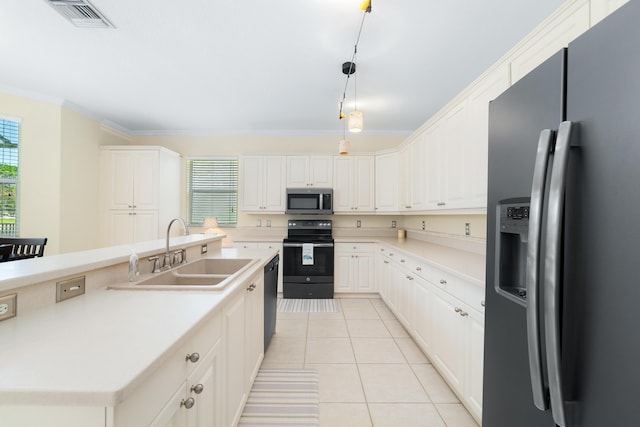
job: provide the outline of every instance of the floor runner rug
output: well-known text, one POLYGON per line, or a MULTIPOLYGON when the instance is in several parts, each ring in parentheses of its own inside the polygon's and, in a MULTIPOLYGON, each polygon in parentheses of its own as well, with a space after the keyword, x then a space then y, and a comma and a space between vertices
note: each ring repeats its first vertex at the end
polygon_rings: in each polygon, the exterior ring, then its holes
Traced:
POLYGON ((302 313, 307 312, 319 312, 336 313, 341 311, 339 301, 335 299, 299 299, 282 298, 278 299, 277 312, 284 312, 293 313, 298 312, 302 313))
POLYGON ((277 426, 319 427, 319 415, 318 374, 316 369, 281 369, 275 368, 269 369, 265 368, 260 370, 257 375, 238 425, 238 427, 277 426))

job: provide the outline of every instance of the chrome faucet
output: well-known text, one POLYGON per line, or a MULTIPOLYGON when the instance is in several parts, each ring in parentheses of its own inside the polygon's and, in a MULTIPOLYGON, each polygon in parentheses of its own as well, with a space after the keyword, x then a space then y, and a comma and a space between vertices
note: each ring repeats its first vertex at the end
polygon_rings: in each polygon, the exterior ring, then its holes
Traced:
MULTIPOLYGON (((189 233, 188 228, 185 221, 180 217, 174 217, 169 223, 167 228, 166 239, 166 250, 164 256, 162 269, 168 269, 172 267, 171 259, 169 251, 170 232, 172 224, 176 221, 179 221, 182 225, 184 230, 184 234, 186 237, 189 233)), ((184 254, 182 258, 183 262, 186 260, 186 254, 182 253, 184 254)))

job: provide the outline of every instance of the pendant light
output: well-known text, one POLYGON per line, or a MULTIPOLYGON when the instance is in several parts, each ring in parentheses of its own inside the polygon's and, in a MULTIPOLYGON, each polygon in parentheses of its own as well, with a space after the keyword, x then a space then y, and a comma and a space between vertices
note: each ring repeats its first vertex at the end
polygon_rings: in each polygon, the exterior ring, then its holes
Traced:
MULTIPOLYGON (((346 76, 345 87, 340 105, 340 110, 339 117, 342 121, 345 117, 343 110, 345 97, 350 76, 355 73, 356 69, 355 58, 356 58, 358 45, 362 31, 366 15, 371 12, 371 0, 363 0, 360 7, 364 12, 356 40, 352 60, 342 64, 342 71, 346 76)), ((349 113, 348 120, 348 126, 349 132, 357 133, 363 131, 363 123, 364 121, 363 112, 357 109, 357 75, 354 80, 354 110, 349 113)), ((348 149, 348 141, 344 139, 340 141, 340 154, 345 154, 348 149), (341 150, 344 145, 345 150, 341 150)))
MULTIPOLYGON (((339 145, 339 150, 338 150, 340 155, 347 155, 349 150, 350 143, 349 142, 346 138, 346 123, 344 123, 343 128, 343 138, 340 140, 339 145)), ((343 112, 342 115, 344 115, 343 112)), ((343 118, 345 117, 340 117, 343 118)))

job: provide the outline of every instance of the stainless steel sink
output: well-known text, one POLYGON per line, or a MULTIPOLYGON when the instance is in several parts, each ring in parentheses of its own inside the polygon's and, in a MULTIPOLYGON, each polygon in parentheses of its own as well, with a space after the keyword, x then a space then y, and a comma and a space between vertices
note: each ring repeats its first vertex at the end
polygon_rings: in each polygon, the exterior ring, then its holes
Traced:
POLYGON ((137 282, 131 282, 112 285, 108 289, 131 290, 222 290, 258 260, 254 259, 205 258, 204 258, 184 265, 177 268, 152 275, 137 282))

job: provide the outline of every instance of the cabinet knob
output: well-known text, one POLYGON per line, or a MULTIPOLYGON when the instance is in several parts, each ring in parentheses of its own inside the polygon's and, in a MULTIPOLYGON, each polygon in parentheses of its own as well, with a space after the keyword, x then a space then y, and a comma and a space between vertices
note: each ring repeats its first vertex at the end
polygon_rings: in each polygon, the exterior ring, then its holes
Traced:
POLYGON ((443 279, 442 278, 439 282, 440 284, 445 285, 447 284, 447 281, 443 279))
POLYGON ((256 287, 256 285, 255 284, 251 284, 247 289, 247 291, 252 292, 256 287))
POLYGON ((459 315, 460 314, 463 318, 464 317, 468 316, 468 313, 464 311, 460 311, 459 315))
POLYGON ((180 407, 185 407, 186 409, 190 409, 194 406, 195 402, 195 399, 191 397, 187 399, 183 399, 180 404, 180 407))
POLYGON ((462 311, 459 307, 455 307, 455 309, 454 309, 456 313, 460 313, 462 311))
POLYGON ((383 260, 384 264, 389 264, 389 262, 385 260, 384 261, 383 260))
POLYGON ((195 352, 187 355, 185 360, 194 363, 198 362, 200 357, 199 353, 195 352))
POLYGON ((422 271, 422 268, 420 267, 416 267, 416 271, 422 271))
POLYGON ((402 263, 405 263, 405 260, 403 259, 402 258, 400 262, 402 263))
POLYGON ((197 384, 191 387, 191 392, 195 393, 196 394, 200 394, 202 393, 204 388, 202 384, 197 384))
POLYGON ((480 303, 482 307, 485 307, 485 302, 483 299, 480 303))

